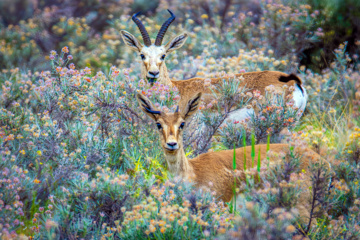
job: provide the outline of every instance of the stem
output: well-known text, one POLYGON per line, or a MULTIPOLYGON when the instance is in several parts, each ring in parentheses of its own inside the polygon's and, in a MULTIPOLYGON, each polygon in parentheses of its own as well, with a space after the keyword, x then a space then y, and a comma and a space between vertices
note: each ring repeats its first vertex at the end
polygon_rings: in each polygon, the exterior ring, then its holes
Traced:
POLYGON ((305 232, 308 233, 310 229, 312 221, 312 217, 314 213, 316 199, 317 193, 318 183, 320 175, 321 174, 320 169, 318 169, 317 174, 314 179, 315 181, 312 186, 313 190, 312 188, 313 193, 313 197, 311 205, 311 209, 309 219, 310 217, 309 222, 307 228, 305 232))

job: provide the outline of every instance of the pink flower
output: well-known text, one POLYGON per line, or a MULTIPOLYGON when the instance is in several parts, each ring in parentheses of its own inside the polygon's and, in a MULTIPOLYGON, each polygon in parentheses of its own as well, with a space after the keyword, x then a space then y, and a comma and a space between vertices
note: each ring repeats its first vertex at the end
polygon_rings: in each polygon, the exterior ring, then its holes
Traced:
POLYGON ((126 76, 130 75, 129 74, 129 70, 127 69, 123 69, 123 74, 126 76))
POLYGON ((175 95, 173 99, 174 101, 178 101, 180 99, 180 95, 175 95))
POLYGON ((85 74, 91 74, 91 69, 87 67, 86 66, 84 70, 85 74))
POLYGON ((145 86, 145 82, 142 78, 139 82, 139 87, 144 87, 145 86))

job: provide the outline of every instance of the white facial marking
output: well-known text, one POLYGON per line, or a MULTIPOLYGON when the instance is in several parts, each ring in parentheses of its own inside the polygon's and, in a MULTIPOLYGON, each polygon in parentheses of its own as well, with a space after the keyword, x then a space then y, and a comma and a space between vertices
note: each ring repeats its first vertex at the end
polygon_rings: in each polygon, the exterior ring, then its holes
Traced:
POLYGON ((160 67, 163 61, 161 59, 163 55, 166 55, 166 51, 164 47, 165 46, 158 46, 152 45, 148 47, 146 47, 146 46, 142 48, 142 50, 140 54, 142 54, 145 56, 145 60, 143 60, 147 70, 147 77, 150 78, 158 78, 160 74, 160 67))

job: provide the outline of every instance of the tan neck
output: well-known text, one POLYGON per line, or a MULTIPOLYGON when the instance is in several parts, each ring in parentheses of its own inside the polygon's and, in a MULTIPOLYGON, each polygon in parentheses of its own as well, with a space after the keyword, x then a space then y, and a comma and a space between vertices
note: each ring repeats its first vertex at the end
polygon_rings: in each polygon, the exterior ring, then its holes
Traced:
POLYGON ((187 178, 192 176, 193 174, 193 169, 185 155, 185 153, 182 147, 176 152, 178 153, 175 154, 165 153, 165 158, 167 162, 169 172, 174 176, 179 176, 183 178, 187 178))
POLYGON ((161 65, 160 70, 160 75, 158 79, 158 83, 159 82, 170 87, 171 86, 173 85, 170 79, 167 68, 165 62, 161 65))
MULTIPOLYGON (((173 85, 169 77, 168 71, 165 63, 163 63, 160 68, 160 74, 158 80, 157 78, 157 82, 161 83, 162 84, 166 85, 170 87, 173 85)), ((141 67, 141 78, 145 80, 147 80, 147 70, 143 63, 141 67)))

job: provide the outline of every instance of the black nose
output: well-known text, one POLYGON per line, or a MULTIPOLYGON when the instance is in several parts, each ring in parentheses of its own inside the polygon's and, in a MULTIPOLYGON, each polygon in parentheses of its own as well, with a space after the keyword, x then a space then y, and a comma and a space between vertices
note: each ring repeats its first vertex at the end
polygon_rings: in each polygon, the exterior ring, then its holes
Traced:
POLYGON ((170 142, 166 144, 172 147, 176 146, 178 144, 175 142, 170 142))
POLYGON ((154 76, 154 77, 159 74, 159 71, 155 72, 150 72, 149 70, 149 74, 154 76))

